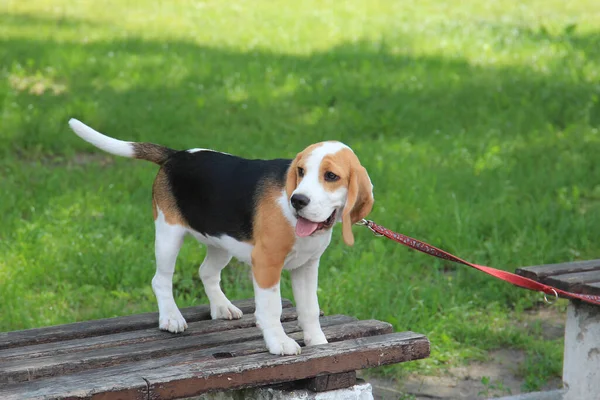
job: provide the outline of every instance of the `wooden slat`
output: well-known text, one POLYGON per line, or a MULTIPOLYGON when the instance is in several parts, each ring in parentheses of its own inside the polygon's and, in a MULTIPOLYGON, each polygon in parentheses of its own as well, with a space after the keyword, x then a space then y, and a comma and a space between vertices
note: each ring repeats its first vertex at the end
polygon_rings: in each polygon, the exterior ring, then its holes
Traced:
POLYGON ((108 384, 99 376, 91 376, 87 373, 82 375, 63 376, 51 379, 16 385, 0 386, 0 399, 5 400, 72 400, 78 399, 111 400, 145 400, 150 399, 147 383, 140 374, 125 375, 120 377, 108 376, 108 384))
POLYGON ((188 397, 215 390, 229 390, 308 378, 312 376, 330 373, 338 373, 424 358, 429 355, 429 342, 425 336, 409 332, 405 332, 344 341, 306 348, 302 355, 277 358, 267 354, 260 354, 236 358, 236 367, 232 369, 230 360, 219 360, 200 364, 192 363, 151 371, 143 377, 148 381, 150 398, 165 399, 174 399, 188 397))
POLYGON ((518 268, 516 271, 517 274, 540 282, 544 282, 544 279, 550 276, 568 274, 577 272, 596 271, 600 271, 600 259, 590 260, 555 264, 551 264, 518 268))
MULTIPOLYGON (((82 399, 97 398, 114 399, 118 398, 124 400, 148 398, 145 376, 155 370, 159 373, 167 367, 191 364, 200 365, 209 357, 220 359, 236 371, 240 364, 239 360, 246 356, 266 352, 263 339, 233 344, 229 344, 207 349, 199 350, 148 360, 83 372, 75 374, 43 379, 25 383, 0 386, 0 398, 4 400, 57 399, 82 399), (236 357, 235 361, 230 359, 236 357)), ((392 328, 390 324, 378 321, 354 321, 338 325, 324 326, 323 331, 330 342, 353 339, 368 336, 386 334, 391 332, 392 328)), ((290 333, 290 337, 301 343, 302 332, 290 333)), ((266 358, 280 358, 270 355, 266 358)), ((308 348, 304 348, 302 352, 306 352, 308 348)))
MULTIPOLYGON (((188 328, 185 332, 176 334, 160 330, 156 327, 135 331, 118 333, 107 335, 40 344, 0 350, 0 362, 23 359, 30 359, 47 356, 55 357, 62 354, 80 352, 93 350, 161 340, 176 339, 187 336, 195 336, 222 331, 246 328, 255 326, 255 319, 253 314, 247 314, 238 320, 206 320, 188 323, 188 328)), ((297 320, 297 313, 295 308, 285 308, 282 313, 281 322, 297 320)))
POLYGON ((516 269, 517 274, 563 290, 576 293, 600 295, 600 287, 594 283, 600 282, 600 260, 590 260, 584 261, 527 267, 516 269))
MULTIPOLYGON (((108 334, 152 328, 158 326, 158 312, 89 321, 56 326, 9 332, 0 332, 0 349, 19 347, 33 344, 46 343, 108 334)), ((210 319, 210 308, 207 304, 181 309, 182 313, 187 322, 192 322, 210 319)), ((254 301, 252 299, 232 302, 245 313, 254 313, 254 301)), ((289 300, 283 298, 282 302, 284 308, 293 306, 289 300)))
POLYGON ((591 284, 600 282, 600 270, 595 271, 581 272, 546 277, 546 283, 557 288, 570 292, 586 294, 600 294, 600 289, 589 284, 591 284))
MULTIPOLYGON (((88 351, 49 356, 30 359, 12 360, 0 363, 0 384, 20 382, 52 376, 69 374, 91 369, 112 366, 135 361, 150 359, 183 352, 208 348, 258 339, 262 337, 261 331, 257 328, 246 328, 197 335, 179 336, 176 341, 170 339, 138 343, 122 346, 94 349, 88 351)), ((321 318, 322 326, 335 325, 357 320, 356 318, 340 315, 321 318)), ((286 332, 296 332, 300 330, 297 321, 283 323, 286 332)))

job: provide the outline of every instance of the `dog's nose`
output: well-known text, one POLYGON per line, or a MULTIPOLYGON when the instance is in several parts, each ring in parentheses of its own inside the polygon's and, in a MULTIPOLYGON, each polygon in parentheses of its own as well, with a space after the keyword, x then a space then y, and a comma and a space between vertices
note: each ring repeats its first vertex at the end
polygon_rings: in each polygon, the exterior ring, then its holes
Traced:
POLYGON ((310 199, 306 196, 301 194, 296 194, 292 195, 291 200, 292 205, 296 210, 300 210, 305 207, 310 203, 310 199))

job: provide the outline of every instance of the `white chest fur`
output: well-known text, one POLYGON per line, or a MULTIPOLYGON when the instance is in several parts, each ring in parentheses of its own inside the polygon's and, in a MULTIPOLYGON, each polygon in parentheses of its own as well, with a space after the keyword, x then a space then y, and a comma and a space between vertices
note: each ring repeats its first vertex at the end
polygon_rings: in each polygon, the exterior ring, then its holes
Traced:
POLYGON ((309 261, 318 260, 326 249, 331 240, 331 230, 317 234, 316 235, 302 238, 297 237, 294 246, 286 258, 284 266, 284 269, 291 270, 303 266, 309 261))

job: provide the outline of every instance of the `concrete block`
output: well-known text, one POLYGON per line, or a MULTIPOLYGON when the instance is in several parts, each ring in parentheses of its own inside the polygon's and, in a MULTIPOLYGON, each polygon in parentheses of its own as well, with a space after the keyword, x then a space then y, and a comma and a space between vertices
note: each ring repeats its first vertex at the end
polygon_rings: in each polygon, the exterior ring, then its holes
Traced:
POLYGON ((369 383, 361 383, 347 388, 317 393, 307 390, 286 390, 267 387, 241 390, 206 394, 188 399, 189 400, 373 400, 372 388, 369 383))
POLYGON ((563 382, 567 391, 563 400, 600 400, 600 307, 577 301, 571 301, 568 306, 565 333, 565 343, 563 373, 563 382))

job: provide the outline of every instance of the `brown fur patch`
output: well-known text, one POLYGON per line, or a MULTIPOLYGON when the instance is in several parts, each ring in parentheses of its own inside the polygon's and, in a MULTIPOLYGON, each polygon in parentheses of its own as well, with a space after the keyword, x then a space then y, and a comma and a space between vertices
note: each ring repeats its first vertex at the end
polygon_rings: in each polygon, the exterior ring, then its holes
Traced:
POLYGON ((348 245, 354 244, 354 238, 352 232, 352 225, 364 218, 369 214, 372 209, 374 201, 372 194, 372 186, 367 171, 361 164, 357 156, 349 149, 343 149, 333 154, 325 156, 320 166, 320 182, 327 191, 334 191, 345 185, 348 189, 348 193, 345 207, 342 216, 342 232, 344 241, 348 245), (324 176, 327 171, 331 171, 340 177, 337 181, 331 182, 325 181, 324 176))
POLYGON ((153 218, 155 221, 158 217, 158 211, 155 199, 153 195, 152 202, 153 214, 153 218))
POLYGON ((324 157, 319 168, 319 181, 326 191, 332 192, 342 187, 349 187, 350 177, 353 170, 360 166, 360 162, 356 156, 351 150, 345 148, 333 154, 329 154, 324 157), (325 180, 325 172, 332 172, 340 177, 337 181, 329 182, 325 180))
POLYGON ((168 224, 173 225, 177 224, 180 225, 187 226, 187 222, 185 221, 178 208, 174 196, 173 196, 168 178, 162 167, 158 172, 153 185, 153 211, 155 220, 158 216, 158 212, 157 207, 164 214, 165 220, 168 224))
POLYGON ((279 185, 266 181, 261 198, 257 205, 253 229, 255 245, 252 254, 252 270, 258 286, 262 288, 271 288, 279 282, 285 259, 293 247, 295 240, 294 229, 285 216, 278 202, 283 188, 279 185))
POLYGON ((137 143, 132 143, 134 151, 134 158, 141 159, 153 162, 157 164, 161 165, 167 160, 169 156, 175 152, 175 151, 164 146, 159 145, 151 143, 137 143))
POLYGON ((301 152, 297 154, 291 164, 287 174, 286 185, 286 192, 289 199, 291 197, 293 192, 296 188, 302 179, 298 173, 298 167, 304 168, 303 160, 315 149, 323 145, 326 142, 320 142, 309 146, 301 152))

